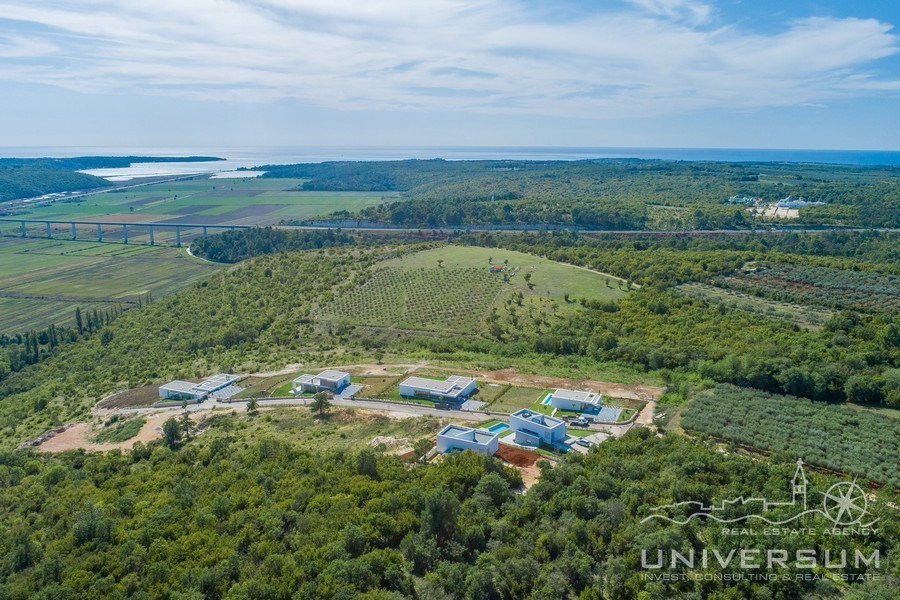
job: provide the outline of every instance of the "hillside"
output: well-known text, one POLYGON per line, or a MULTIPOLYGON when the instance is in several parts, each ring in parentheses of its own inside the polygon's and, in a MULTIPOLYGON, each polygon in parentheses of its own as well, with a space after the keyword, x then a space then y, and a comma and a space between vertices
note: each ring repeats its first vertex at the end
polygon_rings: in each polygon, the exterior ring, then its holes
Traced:
MULTIPOLYGON (((6 167, 0 166, 0 202, 24 198, 34 197, 52 193, 76 191, 101 188, 111 185, 107 180, 90 175, 62 169, 30 166, 12 167, 6 167)), ((4 210, 0 205, 0 214, 4 210)))
POLYGON ((788 224, 899 227, 900 199, 896 185, 900 168, 778 163, 725 163, 624 159, 575 161, 459 161, 425 160, 353 162, 261 166, 267 178, 303 178, 302 190, 401 192, 403 200, 363 209, 356 216, 377 222, 412 227, 460 226, 545 225, 610 230, 657 230, 730 229, 772 225, 774 220, 759 216, 742 205, 727 203, 732 196, 761 198, 771 204, 789 195, 826 203, 805 207, 788 224))
MULTIPOLYGON (((524 494, 512 493, 522 483, 517 472, 496 460, 468 452, 448 456, 437 464, 412 466, 371 449, 312 452, 266 435, 247 435, 258 422, 283 418, 278 412, 259 417, 213 416, 196 439, 171 449, 158 441, 129 453, 81 454, 72 452, 53 457, 16 453, 0 453, 4 484, 0 489, 0 595, 5 597, 174 598, 607 598, 735 595, 748 598, 846 595, 850 599, 889 598, 890 583, 877 580, 850 586, 839 581, 798 577, 803 571, 793 560, 776 568, 777 579, 750 578, 758 569, 734 569, 748 577, 737 582, 681 578, 654 580, 641 567, 642 548, 716 550, 725 556, 734 543, 715 523, 700 522, 688 528, 645 518, 648 508, 686 495, 720 500, 770 481, 773 497, 788 497, 792 462, 756 462, 671 435, 661 440, 643 429, 602 445, 586 456, 576 455, 553 467, 543 463, 541 481, 524 494)), ((817 542, 818 549, 896 552, 896 515, 880 499, 869 507, 881 521, 876 535, 855 539, 827 535, 817 542)), ((789 532, 754 536, 743 539, 757 548, 780 548, 793 542, 789 532)), ((303 427, 302 434, 333 442, 333 425, 327 420, 303 427)), ((811 474, 810 490, 827 489, 836 479, 811 474)), ((823 527, 827 521, 817 516, 809 525, 823 527)), ((337 440, 344 446, 360 443, 361 439, 337 440)), ((861 570, 883 576, 885 567, 861 570)), ((689 573, 681 564, 672 573, 689 573)))
POLYGON ((520 252, 508 251, 499 252, 486 248, 446 245, 413 253, 397 252, 394 258, 378 262, 356 280, 351 288, 336 295, 333 301, 321 307, 321 317, 343 324, 369 325, 414 330, 441 331, 477 335, 486 331, 496 335, 499 330, 500 312, 523 316, 534 311, 551 312, 571 310, 580 299, 599 302, 613 301, 627 294, 623 281, 612 276, 581 269, 520 252))

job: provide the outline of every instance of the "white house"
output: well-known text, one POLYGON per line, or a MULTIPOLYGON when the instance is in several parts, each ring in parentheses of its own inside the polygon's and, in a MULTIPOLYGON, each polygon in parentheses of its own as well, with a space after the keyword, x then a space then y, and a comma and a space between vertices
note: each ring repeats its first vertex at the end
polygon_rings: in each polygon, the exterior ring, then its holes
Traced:
POLYGON ((510 415, 510 427, 515 433, 514 439, 516 443, 538 446, 543 443, 549 445, 562 440, 567 434, 566 424, 563 420, 536 412, 529 409, 524 408, 510 415))
POLYGON ((589 408, 601 408, 602 394, 585 391, 579 391, 563 389, 557 389, 552 394, 549 403, 550 406, 557 409, 574 411, 583 411, 589 408))
POLYGON ((194 402, 202 401, 211 395, 224 400, 242 390, 233 384, 240 379, 240 375, 226 374, 218 374, 197 383, 175 380, 159 387, 159 396, 164 399, 179 400, 186 400, 194 402))
POLYGON ((443 454, 455 450, 464 450, 468 449, 485 454, 492 455, 498 450, 498 435, 483 429, 475 429, 464 426, 451 424, 447 426, 437 434, 436 443, 437 450, 443 454))
POLYGON ((292 383, 292 388, 294 393, 313 392, 325 391, 338 392, 350 384, 350 373, 333 370, 325 370, 317 375, 303 374, 294 379, 292 383))
POLYGON ((443 381, 421 377, 411 376, 399 384, 399 391, 402 396, 427 398, 431 400, 457 402, 466 398, 474 392, 476 387, 476 380, 470 377, 453 375, 443 381))

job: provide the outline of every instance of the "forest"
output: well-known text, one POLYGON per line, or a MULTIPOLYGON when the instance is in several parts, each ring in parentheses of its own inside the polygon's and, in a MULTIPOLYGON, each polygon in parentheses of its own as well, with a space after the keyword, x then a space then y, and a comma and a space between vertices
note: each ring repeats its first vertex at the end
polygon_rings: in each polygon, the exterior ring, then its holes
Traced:
MULTIPOLYGON (((690 499, 720 500, 756 491, 787 498, 795 464, 788 458, 759 462, 676 436, 656 438, 645 428, 603 445, 585 456, 574 455, 555 465, 541 462, 541 480, 524 494, 513 493, 521 482, 518 473, 495 460, 468 452, 449 456, 438 464, 412 466, 371 449, 314 454, 266 436, 248 443, 236 437, 247 417, 218 417, 194 440, 169 447, 162 440, 137 447, 129 453, 38 455, 25 452, 0 453, 0 598, 129 598, 140 599, 443 598, 490 599, 533 598, 786 598, 843 596, 852 600, 889 600, 897 573, 898 520, 881 491, 870 505, 873 517, 881 519, 875 536, 820 536, 814 544, 819 562, 825 551, 880 552, 879 568, 847 566, 829 572, 838 579, 802 579, 794 562, 775 567, 778 578, 753 580, 764 568, 741 570, 749 577, 736 582, 686 578, 650 579, 641 567, 641 550, 716 550, 724 554, 736 547, 796 549, 801 542, 789 534, 725 536, 717 524, 698 521, 688 528, 655 520, 641 523, 651 505, 690 499), (840 577, 859 574, 873 579, 840 582, 840 577)), ((811 473, 811 487, 824 490, 838 479, 811 473)), ((815 517, 810 526, 825 527, 824 518, 815 517)), ((685 574, 681 564, 671 574, 685 574)))
MULTIPOLYGON (((54 193, 101 188, 111 185, 107 180, 86 174, 59 168, 52 168, 37 166, 5 167, 0 164, 0 202, 54 193)), ((0 215, 4 209, 0 204, 0 215)))
POLYGON ((549 225, 579 229, 642 230, 745 229, 752 226, 769 226, 772 221, 754 215, 742 206, 726 202, 733 195, 763 198, 767 202, 775 202, 790 195, 826 204, 805 207, 791 224, 881 227, 900 226, 900 196, 896 184, 900 169, 889 167, 852 167, 836 165, 690 162, 626 159, 602 159, 579 161, 460 161, 426 160, 328 163, 260 166, 266 177, 304 178, 304 190, 403 192, 403 199, 363 210, 357 217, 381 223, 414 227, 485 225, 549 225))
POLYGON ((228 263, 236 263, 255 256, 291 251, 315 249, 327 247, 351 245, 364 242, 358 238, 332 229, 321 231, 296 231, 267 227, 228 231, 216 235, 194 239, 191 245, 192 254, 215 262, 228 263))

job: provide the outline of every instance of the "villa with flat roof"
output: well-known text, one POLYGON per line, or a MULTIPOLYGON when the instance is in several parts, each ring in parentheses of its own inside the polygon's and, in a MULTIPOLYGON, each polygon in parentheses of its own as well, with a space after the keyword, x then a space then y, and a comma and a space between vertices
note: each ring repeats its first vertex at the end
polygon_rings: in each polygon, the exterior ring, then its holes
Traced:
POLYGON ((470 377, 453 375, 442 381, 428 378, 412 376, 400 383, 399 388, 400 395, 407 397, 426 398, 437 401, 459 402, 465 399, 475 391, 476 385, 476 380, 470 377))
POLYGON ((549 405, 556 409, 575 411, 583 411, 590 408, 600 408, 602 398, 602 394, 585 391, 579 391, 563 389, 556 389, 552 394, 549 401, 549 405))
POLYGON ((543 444, 551 445, 560 441, 567 436, 567 429, 566 424, 563 420, 524 408, 510 415, 510 427, 515 433, 514 442, 521 444, 539 446, 543 444))
POLYGON ((475 429, 460 425, 451 424, 447 426, 437 434, 436 443, 437 450, 442 453, 447 453, 456 450, 471 450, 485 454, 492 455, 498 450, 499 440, 498 435, 483 429, 475 429))
POLYGON ((350 373, 333 370, 324 370, 317 375, 303 374, 294 379, 292 383, 292 389, 295 394, 307 392, 318 392, 323 391, 338 392, 350 384, 350 373))
POLYGON ((159 387, 159 395, 161 399, 176 400, 186 400, 190 402, 199 402, 211 395, 218 399, 227 399, 243 389, 234 385, 241 377, 233 374, 218 374, 197 383, 175 380, 159 387))

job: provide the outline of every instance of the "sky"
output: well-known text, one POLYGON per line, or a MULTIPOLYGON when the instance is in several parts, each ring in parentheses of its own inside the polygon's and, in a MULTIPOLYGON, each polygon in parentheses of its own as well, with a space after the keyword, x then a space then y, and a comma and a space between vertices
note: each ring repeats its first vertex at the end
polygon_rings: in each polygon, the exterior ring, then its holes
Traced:
POLYGON ((233 0, 0 0, 0 146, 253 147, 342 145, 783 148, 900 150, 900 1, 881 0, 233 0))

